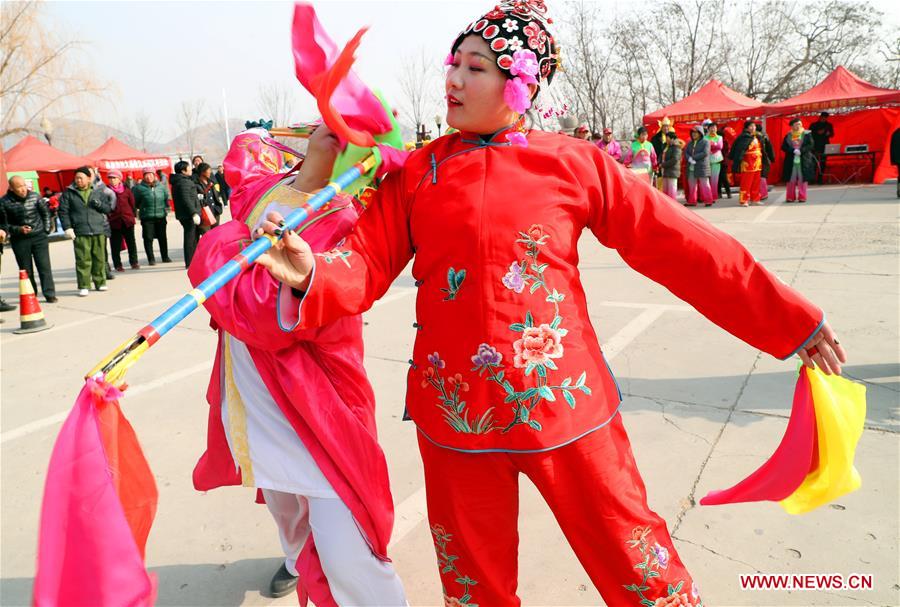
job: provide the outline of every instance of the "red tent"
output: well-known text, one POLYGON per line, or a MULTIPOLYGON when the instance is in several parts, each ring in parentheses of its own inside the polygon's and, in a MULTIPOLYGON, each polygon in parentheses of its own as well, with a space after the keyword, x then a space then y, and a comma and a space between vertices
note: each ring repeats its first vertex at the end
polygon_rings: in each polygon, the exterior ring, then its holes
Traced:
POLYGON ((728 132, 741 133, 745 119, 758 117, 763 114, 765 104, 735 91, 714 78, 692 94, 679 101, 644 116, 643 122, 652 137, 659 129, 659 122, 667 117, 674 126, 679 138, 686 141, 690 138, 689 132, 692 124, 698 124, 707 119, 717 122, 719 127, 719 133, 725 135, 730 144, 734 136, 729 136, 725 129, 730 127, 728 132))
MULTIPOLYGON (((831 142, 844 145, 866 144, 871 152, 875 152, 875 169, 872 178, 874 183, 881 183, 888 178, 897 176, 896 168, 890 164, 888 151, 891 134, 900 126, 900 90, 879 88, 860 78, 840 65, 818 84, 800 95, 766 106, 767 128, 776 150, 776 165, 773 169, 773 177, 780 177, 781 161, 780 144, 788 129, 788 116, 811 116, 803 121, 807 129, 820 112, 826 111, 835 114, 828 119, 834 125, 835 135, 831 142)), ((864 174, 869 177, 867 169, 864 174)))
POLYGON ((110 137, 107 141, 86 156, 93 160, 104 178, 109 170, 120 170, 125 177, 130 173, 135 180, 141 180, 142 172, 145 167, 151 167, 155 170, 161 170, 167 174, 171 174, 171 162, 165 155, 149 154, 132 148, 114 137, 110 137))
POLYGON ((718 80, 713 79, 694 93, 677 102, 644 116, 643 121, 645 125, 655 124, 666 116, 675 123, 698 123, 708 118, 718 122, 724 122, 751 117, 761 116, 765 105, 757 100, 748 97, 731 89, 718 80))
POLYGON ((71 183, 74 177, 74 170, 81 166, 92 166, 96 164, 89 158, 72 155, 57 149, 32 136, 27 136, 5 153, 6 171, 25 171, 32 170, 38 172, 40 188, 49 187, 56 191, 61 191, 71 183))

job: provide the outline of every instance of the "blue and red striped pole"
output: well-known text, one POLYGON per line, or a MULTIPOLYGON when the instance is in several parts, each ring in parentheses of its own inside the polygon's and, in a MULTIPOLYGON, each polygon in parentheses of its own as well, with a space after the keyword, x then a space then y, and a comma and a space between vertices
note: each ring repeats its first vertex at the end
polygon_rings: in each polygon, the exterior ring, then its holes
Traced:
MULTIPOLYGON (((258 239, 246 248, 140 330, 135 336, 107 357, 88 373, 88 377, 101 373, 107 374, 126 359, 129 353, 139 347, 149 348, 226 284, 255 262, 260 256, 271 248, 280 237, 267 235, 258 239)), ((284 230, 294 230, 314 212, 320 209, 345 188, 374 168, 377 162, 376 154, 371 154, 350 168, 309 199, 304 206, 293 211, 284 220, 284 230)))

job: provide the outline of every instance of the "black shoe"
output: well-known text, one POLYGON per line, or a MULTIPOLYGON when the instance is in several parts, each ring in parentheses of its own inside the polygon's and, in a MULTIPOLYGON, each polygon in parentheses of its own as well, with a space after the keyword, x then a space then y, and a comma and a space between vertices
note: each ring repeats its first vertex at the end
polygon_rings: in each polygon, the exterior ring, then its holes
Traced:
POLYGON ((172 259, 167 257, 164 257, 162 260, 163 263, 172 263, 172 259))
POLYGON ((155 260, 149 260, 148 263, 149 266, 153 266, 157 265, 155 260))
POLYGON ((48 296, 50 297, 45 297, 45 301, 48 303, 56 303, 58 302, 58 298, 55 296, 48 296))
POLYGON ((108 272, 107 275, 107 280, 114 280, 116 279, 115 275, 111 272, 108 272))
POLYGON ((298 577, 292 575, 288 572, 284 563, 280 567, 272 579, 270 586, 270 593, 272 598, 279 598, 287 595, 294 591, 298 583, 298 577))
POLYGON ((5 312, 12 311, 16 309, 16 305, 10 304, 8 303, 4 300, 0 299, 0 312, 5 312))

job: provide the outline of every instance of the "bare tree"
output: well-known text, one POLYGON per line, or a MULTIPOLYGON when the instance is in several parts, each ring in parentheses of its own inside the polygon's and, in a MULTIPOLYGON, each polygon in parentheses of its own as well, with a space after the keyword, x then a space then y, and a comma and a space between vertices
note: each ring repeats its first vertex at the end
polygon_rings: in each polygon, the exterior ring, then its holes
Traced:
POLYGON ((900 35, 893 31, 893 37, 886 35, 877 48, 877 56, 884 62, 880 65, 876 62, 867 69, 863 67, 858 73, 878 86, 895 89, 900 88, 900 35))
POLYGON ((579 112, 594 129, 601 123, 622 132, 640 124, 646 113, 684 98, 714 78, 760 101, 771 102, 793 96, 813 86, 840 64, 881 86, 895 89, 900 83, 900 36, 896 27, 883 23, 883 14, 862 0, 825 0, 818 3, 776 0, 740 4, 726 0, 668 0, 660 6, 630 8, 621 14, 608 14, 609 6, 577 0, 567 4, 560 34, 564 44, 564 88, 579 112))
POLYGON ((613 64, 618 60, 616 49, 611 45, 603 43, 606 38, 606 32, 601 29, 595 7, 590 6, 582 0, 570 3, 564 26, 569 42, 567 46, 566 64, 563 72, 568 95, 573 101, 575 115, 586 120, 590 129, 596 131, 603 127, 615 125, 614 115, 618 99, 617 91, 611 81, 613 64))
MULTIPOLYGON (((868 66, 878 58, 874 55, 879 46, 873 43, 873 34, 882 29, 883 14, 868 3, 851 0, 831 0, 819 3, 782 2, 775 0, 769 0, 761 4, 751 4, 741 13, 739 21, 748 27, 737 49, 738 71, 732 74, 734 82, 746 94, 767 102, 777 101, 797 94, 815 84, 840 64, 854 71, 868 71, 868 66)), ((896 40, 897 32, 885 31, 885 36, 896 40)))
POLYGON ((40 132, 39 123, 46 114, 59 116, 86 97, 97 96, 104 89, 78 63, 78 52, 84 44, 74 40, 65 40, 54 34, 43 19, 39 2, 0 2, 0 103, 2 107, 0 114, 0 139, 10 135, 40 132))
POLYGON ((142 110, 136 113, 133 123, 133 131, 140 144, 142 151, 147 152, 147 143, 158 136, 158 131, 153 125, 151 119, 147 113, 142 110))
POLYGON ((285 126, 290 123, 294 112, 294 98, 292 94, 289 90, 279 83, 272 82, 267 84, 261 85, 258 90, 258 107, 264 118, 268 119, 273 121, 275 126, 285 126))
POLYGON ((205 102, 201 99, 196 100, 187 100, 182 102, 177 118, 177 123, 182 132, 181 136, 187 145, 190 156, 194 156, 197 133, 196 130, 200 126, 200 122, 205 111, 205 102))
POLYGON ((412 126, 416 128, 420 125, 431 124, 431 113, 436 107, 434 96, 436 75, 435 63, 427 58, 424 47, 421 47, 415 54, 404 57, 401 62, 398 80, 403 100, 401 107, 403 114, 414 122, 412 126))

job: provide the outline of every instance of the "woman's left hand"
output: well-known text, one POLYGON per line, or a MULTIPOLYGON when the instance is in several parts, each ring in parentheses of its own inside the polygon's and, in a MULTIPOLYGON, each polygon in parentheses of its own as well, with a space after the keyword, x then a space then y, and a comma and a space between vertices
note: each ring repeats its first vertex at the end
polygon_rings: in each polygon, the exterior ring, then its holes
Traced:
POLYGON ((847 358, 846 353, 827 321, 799 353, 800 358, 807 367, 812 368, 818 367, 826 374, 841 375, 841 364, 846 363, 847 358))

